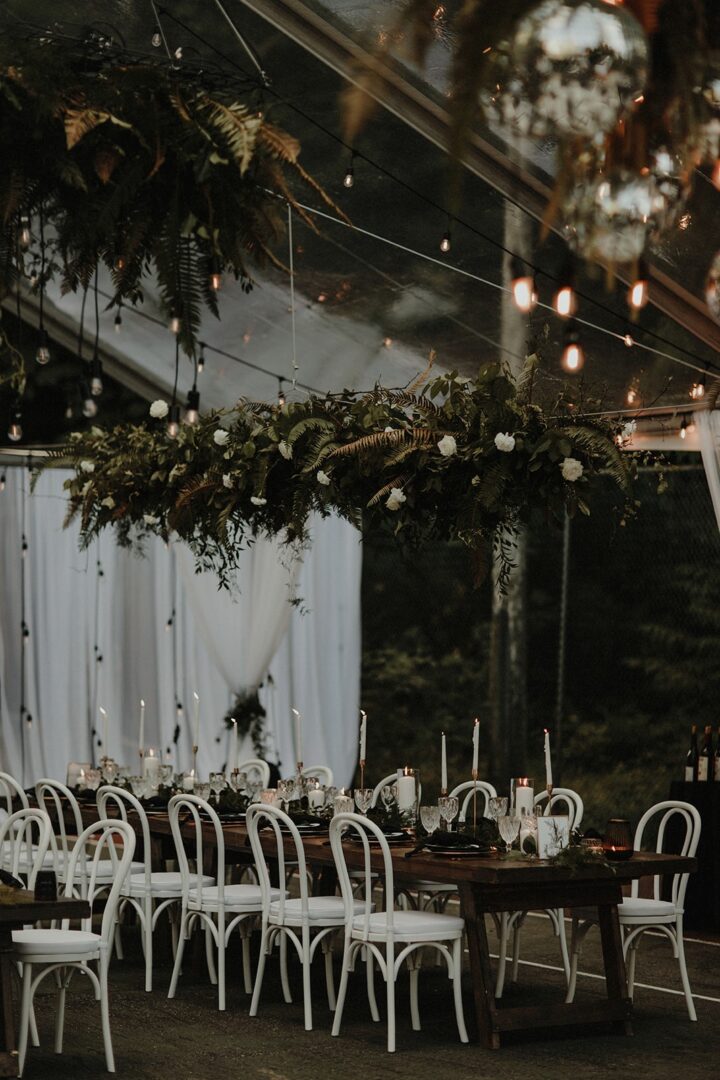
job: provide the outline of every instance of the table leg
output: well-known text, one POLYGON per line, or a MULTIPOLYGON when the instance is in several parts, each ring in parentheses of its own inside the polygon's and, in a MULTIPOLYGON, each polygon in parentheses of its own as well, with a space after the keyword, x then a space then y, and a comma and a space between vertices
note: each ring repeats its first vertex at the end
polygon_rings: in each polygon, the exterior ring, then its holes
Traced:
POLYGON ((497 1014, 494 995, 494 982, 491 969, 488 942, 483 911, 477 911, 472 884, 460 884, 461 911, 465 921, 474 999, 479 1038, 487 1049, 500 1049, 500 1033, 497 1023, 497 1014))
POLYGON ((617 905, 604 904, 598 907, 599 923, 606 980, 607 996, 610 1001, 623 1002, 627 1008, 627 1016, 613 1025, 627 1035, 633 1035, 631 1017, 631 1005, 628 993, 625 964, 617 905))
POLYGON ((12 997, 12 929, 7 927, 0 929, 0 1077, 17 1076, 18 1069, 12 997))

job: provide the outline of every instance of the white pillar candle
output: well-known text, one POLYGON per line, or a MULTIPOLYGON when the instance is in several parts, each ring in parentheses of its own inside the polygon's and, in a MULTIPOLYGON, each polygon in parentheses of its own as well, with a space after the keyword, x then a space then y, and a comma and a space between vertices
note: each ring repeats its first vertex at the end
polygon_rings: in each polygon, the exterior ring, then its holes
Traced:
POLYGON ((548 729, 544 729, 544 746, 546 775, 546 785, 548 789, 551 789, 553 785, 551 759, 550 736, 548 729))
POLYGON ((197 692, 193 692, 194 704, 194 737, 193 746, 199 747, 200 712, 199 696, 197 692))
POLYGON ((325 793, 323 789, 319 788, 310 788, 307 793, 308 801, 308 805, 310 809, 318 809, 323 807, 325 802, 325 793))
POLYGON ((138 744, 140 757, 142 757, 144 753, 145 743, 145 704, 144 699, 141 699, 140 704, 139 738, 138 744))
POLYGON ((366 747, 367 725, 367 715, 365 711, 361 709, 360 740, 360 751, 359 758, 361 762, 366 762, 366 747))
POLYGON ((532 815, 534 812, 534 788, 530 786, 528 778, 517 778, 515 785, 515 812, 519 815, 525 814, 532 815))
POLYGON ((298 763, 303 763, 302 744, 302 715, 296 708, 292 708, 292 712, 294 717, 295 741, 296 761, 298 763))
POLYGON ((237 769, 239 764, 239 743, 238 724, 236 719, 232 718, 233 731, 232 746, 232 751, 230 757, 230 769, 233 770, 237 769))
POLYGON ((182 785, 184 791, 191 792, 194 790, 195 782, 195 774, 194 770, 191 770, 183 776, 182 785))
POLYGON ((108 715, 106 710, 101 706, 99 710, 102 717, 103 723, 102 749, 104 757, 109 757, 108 748, 108 715))
POLYGON ((475 776, 478 772, 479 764, 479 721, 476 717, 474 724, 473 731, 473 760, 472 769, 475 776))
POLYGON ((416 784, 414 775, 407 766, 403 771, 397 783, 398 790, 397 799, 397 803, 399 811, 410 810, 415 806, 416 796, 416 784))
POLYGON ((156 788, 159 782, 160 762, 160 758, 158 752, 155 748, 148 748, 147 752, 143 757, 143 775, 148 778, 156 788))
POLYGON ((447 770, 446 739, 445 733, 442 731, 441 738, 441 790, 446 793, 448 789, 447 770))
POLYGON ((85 769, 81 767, 78 774, 77 781, 77 788, 79 791, 86 790, 87 786, 87 781, 85 769))

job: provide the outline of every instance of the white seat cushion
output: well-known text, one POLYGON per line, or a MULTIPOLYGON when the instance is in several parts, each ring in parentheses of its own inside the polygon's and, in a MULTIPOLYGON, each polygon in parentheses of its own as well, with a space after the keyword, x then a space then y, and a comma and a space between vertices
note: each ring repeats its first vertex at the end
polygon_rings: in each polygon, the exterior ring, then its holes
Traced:
MULTIPOLYGON (((158 871, 151 874, 151 895, 160 898, 180 897, 182 892, 182 881, 180 872, 170 871, 158 871)), ((131 874, 122 890, 123 894, 135 897, 143 897, 146 893, 145 872, 131 874)), ((212 876, 203 875, 202 882, 204 886, 212 886, 216 880, 212 876)), ((198 879, 196 874, 190 874, 189 881, 191 888, 196 887, 198 879)))
POLYGON ((408 887, 422 892, 431 893, 454 893, 458 892, 458 884, 453 884, 427 880, 415 880, 410 883, 408 887))
MULTIPOLYGON (((224 903, 226 910, 237 912, 244 911, 253 912, 260 912, 262 905, 262 896, 260 886, 249 884, 235 884, 224 886, 224 903)), ((218 894, 219 890, 217 886, 211 886, 202 890, 202 908, 208 910, 216 910, 219 906, 218 894)), ((190 907, 198 905, 198 890, 190 890, 188 898, 190 907)), ((280 889, 271 889, 271 900, 279 900, 282 895, 280 889)))
MULTIPOLYGON (((308 897, 308 912, 309 922, 321 925, 343 925, 345 916, 344 900, 340 897, 333 896, 308 897)), ((290 925, 300 925, 302 921, 302 908, 300 899, 287 900, 284 906, 284 921, 290 925)), ((275 902, 270 904, 270 915, 271 919, 279 918, 279 904, 275 902)), ((364 903, 359 901, 353 904, 355 912, 361 912, 364 908, 364 903)))
MULTIPOLYGON (((459 917, 422 911, 394 911, 393 916, 394 938, 409 941, 429 941, 455 937, 464 930, 464 920, 459 917)), ((387 912, 382 912, 370 915, 369 926, 370 939, 384 939, 387 935, 387 912)), ((361 936, 364 931, 365 919, 363 915, 353 919, 353 929, 356 936, 361 936)))
POLYGON ((13 931, 12 938, 14 950, 21 958, 29 958, 33 955, 65 955, 74 954, 83 955, 97 952, 101 939, 99 935, 88 931, 53 929, 28 929, 13 931))
POLYGON ((618 907, 618 911, 621 922, 624 918, 641 919, 675 919, 676 909, 674 904, 670 902, 638 897, 625 897, 618 907))
MULTIPOLYGON (((109 882, 114 879, 117 869, 113 864, 112 860, 98 860, 95 873, 96 882, 101 880, 109 882)), ((129 874, 136 875, 144 873, 144 863, 133 861, 130 866, 129 874)), ((92 861, 87 862, 87 873, 88 877, 92 871, 92 861)), ((74 876, 78 877, 78 872, 77 868, 74 876)), ((82 874, 82 869, 81 867, 79 873, 82 874)))

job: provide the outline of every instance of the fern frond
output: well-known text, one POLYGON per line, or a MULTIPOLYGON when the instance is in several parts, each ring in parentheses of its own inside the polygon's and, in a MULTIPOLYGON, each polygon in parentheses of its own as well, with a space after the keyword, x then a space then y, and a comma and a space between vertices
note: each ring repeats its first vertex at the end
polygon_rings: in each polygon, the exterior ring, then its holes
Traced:
MULTIPOLYGON (((208 122, 213 129, 220 134, 241 174, 245 175, 254 155, 258 134, 263 126, 263 119, 256 114, 252 115, 245 106, 237 102, 227 105, 208 97, 202 103, 202 108, 207 111, 208 122)), ((299 153, 299 143, 296 152, 299 153)))
POLYGON ((428 379, 437 356, 436 351, 432 348, 429 353, 427 367, 421 372, 420 372, 407 388, 408 393, 413 394, 419 390, 428 379))
POLYGON ((289 446, 294 445, 300 437, 309 432, 313 431, 322 430, 335 431, 335 425, 332 421, 325 417, 315 417, 311 416, 298 421, 293 427, 287 436, 285 440, 289 446))
POLYGON ((360 438, 336 448, 330 456, 349 456, 386 447, 397 446, 411 439, 413 449, 425 446, 436 440, 437 433, 425 428, 414 428, 409 430, 403 429, 394 429, 390 431, 377 432, 360 438))
POLYGON ((407 474, 400 474, 388 482, 373 495, 368 501, 367 506, 370 507, 377 505, 385 496, 389 495, 393 488, 402 487, 409 479, 407 474))

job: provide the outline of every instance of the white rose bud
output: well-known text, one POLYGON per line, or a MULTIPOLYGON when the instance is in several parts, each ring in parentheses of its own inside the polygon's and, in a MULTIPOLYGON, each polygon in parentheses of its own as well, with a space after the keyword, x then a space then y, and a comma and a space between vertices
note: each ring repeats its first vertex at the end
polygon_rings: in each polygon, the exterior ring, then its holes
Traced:
POLYGON ((446 435, 438 442, 437 446, 442 456, 449 457, 457 453, 457 444, 455 438, 451 435, 446 435))
POLYGON ((226 445, 229 439, 229 432, 223 428, 219 428, 213 433, 213 438, 216 445, 221 446, 226 445))
POLYGON ((228 489, 232 489, 234 486, 234 481, 233 477, 229 474, 223 474, 222 479, 223 486, 228 489))
POLYGON ((566 457, 560 465, 562 473, 563 479, 569 482, 575 482, 583 475, 584 469, 581 462, 571 457, 566 457))
POLYGON ((330 485, 331 481, 331 477, 322 470, 319 470, 316 475, 317 480, 321 485, 326 486, 330 485))
POLYGON ((268 500, 262 497, 255 496, 251 496, 250 500, 253 505, 260 507, 265 506, 268 500))
POLYGON ((278 445, 278 449, 281 456, 286 460, 290 460, 293 455, 293 451, 292 447, 288 445, 285 441, 281 441, 278 445))
POLYGON ((101 505, 109 509, 114 509, 116 505, 114 498, 112 496, 108 496, 102 500, 101 505))
POLYGON ((86 460, 82 460, 79 467, 83 473, 90 474, 95 471, 95 465, 93 462, 86 460))
POLYGON ((401 488, 393 487, 390 492, 385 504, 387 508, 392 511, 397 511, 402 504, 406 502, 406 497, 401 488))
POLYGON ((494 442, 497 449, 502 452, 509 453, 513 451, 515 447, 515 438, 511 434, 506 432, 507 433, 497 433, 494 442))
POLYGON ((167 416, 169 411, 168 403, 162 399, 158 399, 153 401, 149 408, 150 416, 157 419, 161 419, 167 416))
POLYGON ((149 514, 143 514, 143 520, 146 526, 153 526, 159 524, 160 518, 149 514))

